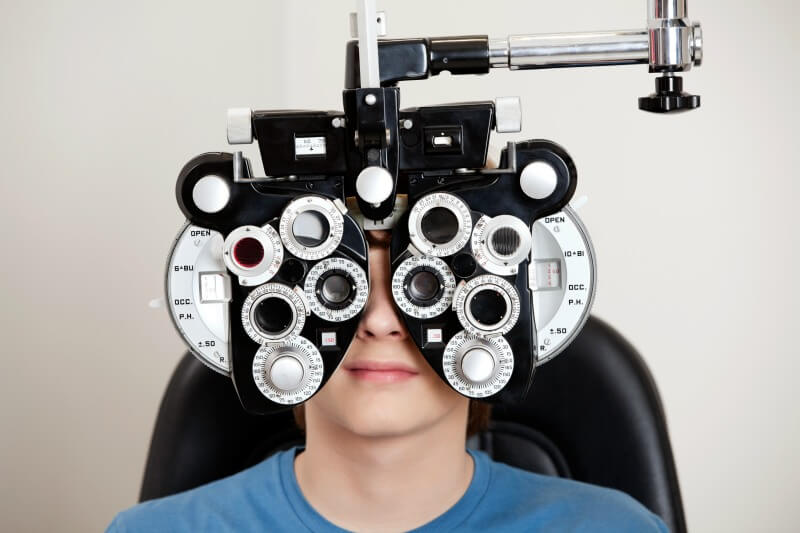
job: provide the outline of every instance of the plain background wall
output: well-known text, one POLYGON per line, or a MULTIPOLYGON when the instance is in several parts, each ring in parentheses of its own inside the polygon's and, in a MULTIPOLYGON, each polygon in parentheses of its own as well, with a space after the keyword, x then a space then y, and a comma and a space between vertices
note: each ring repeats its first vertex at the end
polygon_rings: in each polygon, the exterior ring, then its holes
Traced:
MULTIPOLYGON (((147 307, 150 299, 162 297, 165 256, 183 220, 173 197, 176 174, 186 161, 200 152, 225 150, 225 114, 227 107, 338 109, 351 1, 121 2, 81 1, 2 2, 0 25, 0 244, 2 248, 2 369, 0 379, 0 531, 98 531, 121 509, 135 503, 157 406, 169 375, 185 349, 164 310, 147 307)), ((635 99, 652 91, 653 80, 644 66, 497 73, 484 77, 443 77, 402 85, 404 106, 520 95, 523 99, 523 134, 495 136, 494 144, 541 136, 563 144, 578 164, 578 195, 590 196, 580 213, 593 238, 599 261, 599 286, 594 313, 613 324, 641 351, 652 370, 664 400, 690 529, 697 531, 788 531, 796 528, 795 503, 800 471, 800 417, 793 385, 800 369, 796 344, 798 245, 795 217, 799 160, 795 90, 798 84, 796 1, 743 2, 692 0, 688 14, 705 28, 705 64, 685 75, 686 90, 703 95, 701 110, 671 118, 639 112, 635 99)), ((408 0, 381 4, 389 13, 389 37, 482 33, 497 37, 509 34, 642 28, 645 24, 646 0, 469 2, 408 0)))

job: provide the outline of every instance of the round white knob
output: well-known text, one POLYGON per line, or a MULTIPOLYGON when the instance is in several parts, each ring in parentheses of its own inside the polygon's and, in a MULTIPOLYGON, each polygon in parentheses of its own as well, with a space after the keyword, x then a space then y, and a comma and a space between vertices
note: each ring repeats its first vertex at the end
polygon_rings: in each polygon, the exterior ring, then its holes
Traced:
POLYGON ((495 128, 498 133, 515 133, 522 131, 521 124, 522 117, 521 114, 521 105, 519 97, 498 97, 495 101, 495 109, 496 113, 495 128))
POLYGON ((229 144, 249 144, 253 142, 252 123, 252 112, 250 108, 230 108, 227 114, 227 137, 229 144))
POLYGON ((558 181, 558 177, 555 169, 548 163, 544 161, 535 161, 525 166, 520 177, 520 184, 523 191, 530 198, 539 200, 547 198, 555 191, 558 181))
POLYGON ((215 213, 220 211, 228 204, 230 197, 230 191, 227 181, 220 177, 215 175, 209 175, 200 179, 195 185, 192 192, 192 200, 197 208, 206 213, 215 213))
POLYGON ((371 204, 377 205, 383 202, 390 197, 393 188, 394 182, 391 175, 386 169, 376 166, 370 166, 363 169, 359 174, 356 180, 356 191, 358 196, 365 201, 371 204))
POLYGON ((280 356, 272 365, 270 369, 270 380, 276 387, 283 390, 290 391, 297 389, 301 384, 304 373, 303 365, 295 357, 289 356, 280 356))
POLYGON ((487 350, 483 348, 473 348, 466 353, 461 361, 462 371, 465 377, 473 383, 478 383, 486 381, 493 375, 494 369, 494 359, 491 353, 487 350))

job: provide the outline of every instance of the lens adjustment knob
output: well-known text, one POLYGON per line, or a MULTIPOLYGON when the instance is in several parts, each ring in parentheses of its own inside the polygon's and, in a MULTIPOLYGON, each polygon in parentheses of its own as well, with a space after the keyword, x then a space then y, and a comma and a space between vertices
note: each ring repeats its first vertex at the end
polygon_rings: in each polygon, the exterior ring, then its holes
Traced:
POLYGON ((445 348, 442 360, 443 370, 448 382, 457 392, 472 398, 482 398, 496 394, 506 386, 510 379, 513 372, 514 362, 513 353, 509 344, 505 338, 501 336, 485 338, 472 335, 462 330, 450 339, 445 348))
POLYGON ((271 381, 277 388, 287 391, 291 391, 297 388, 302 381, 304 370, 302 363, 295 357, 288 355, 281 355, 272 364, 269 371, 271 381))
POLYGON ((355 184, 357 195, 363 200, 372 205, 379 205, 390 197, 394 186, 394 181, 389 171, 384 168, 377 166, 368 166, 361 171, 358 176, 355 184))
POLYGON ((320 387, 323 375, 323 360, 317 347, 306 338, 298 336, 290 341, 276 344, 261 345, 254 358, 252 368, 254 381, 258 389, 265 397, 274 402, 286 405, 299 404, 311 397, 320 387))
POLYGON ((554 167, 545 161, 534 161, 525 166, 520 176, 520 185, 524 194, 533 199, 540 200, 547 198, 555 191, 558 183, 558 176, 554 167))
POLYGON ((493 373, 495 364, 493 354, 482 347, 477 347, 468 350, 461 360, 462 374, 469 380, 476 383, 485 381, 491 377, 493 373))

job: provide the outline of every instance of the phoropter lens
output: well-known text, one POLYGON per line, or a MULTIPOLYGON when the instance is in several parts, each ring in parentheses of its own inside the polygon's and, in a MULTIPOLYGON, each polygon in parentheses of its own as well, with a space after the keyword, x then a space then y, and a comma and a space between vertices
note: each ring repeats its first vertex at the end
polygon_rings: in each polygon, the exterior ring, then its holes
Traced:
POLYGON ((294 311, 291 305, 282 298, 271 297, 265 298, 258 303, 253 314, 257 327, 267 334, 276 335, 285 331, 292 325, 294 317, 294 311))
POLYGON ((237 264, 245 268, 255 268, 263 260, 265 252, 262 244, 257 239, 250 237, 246 237, 239 240, 233 247, 233 257, 237 264))
POLYGON ((515 253, 521 244, 521 237, 512 227, 501 227, 492 234, 491 239, 492 248, 501 256, 509 256, 515 253))
POLYGON ((507 312, 507 307, 506 302, 502 295, 493 289, 488 289, 475 293, 469 304, 470 308, 470 313, 482 326, 491 326, 499 323, 505 316, 507 312))
POLYGON ((450 242, 458 234, 458 219, 452 211, 443 207, 434 207, 425 213, 422 218, 420 223, 420 227, 424 237, 429 241, 435 244, 444 244, 450 242))
POLYGON ((408 285, 408 291, 411 297, 419 301, 424 302, 432 300, 439 292, 440 286, 438 278, 432 273, 428 271, 419 271, 413 275, 408 285))
POLYGON ((323 281, 321 289, 322 296, 325 301, 334 304, 339 304, 347 300, 351 293, 352 287, 348 279, 344 276, 340 274, 332 274, 323 281))
POLYGON ((308 210, 299 214, 295 219, 292 225, 292 233, 297 242, 303 246, 310 247, 315 247, 321 245, 328 237, 330 233, 330 227, 326 218, 322 213, 312 210, 308 210))

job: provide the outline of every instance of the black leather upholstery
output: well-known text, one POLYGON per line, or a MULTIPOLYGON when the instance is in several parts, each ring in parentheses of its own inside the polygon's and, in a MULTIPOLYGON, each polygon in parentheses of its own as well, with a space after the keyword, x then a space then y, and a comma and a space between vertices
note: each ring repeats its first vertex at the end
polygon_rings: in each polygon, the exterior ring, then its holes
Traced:
MULTIPOLYGON (((625 491, 661 517, 673 532, 684 532, 686 528, 679 487, 663 411, 655 384, 640 356, 615 330, 593 316, 565 353, 538 369, 526 405, 512 407, 494 406, 489 429, 469 439, 467 446, 484 450, 495 460, 532 471, 574 479, 625 491)), ((176 493, 233 474, 279 451, 304 442, 303 434, 297 429, 290 411, 267 416, 250 416, 242 410, 229 379, 214 373, 188 353, 180 362, 168 386, 156 422, 140 496, 142 501, 176 493)))

